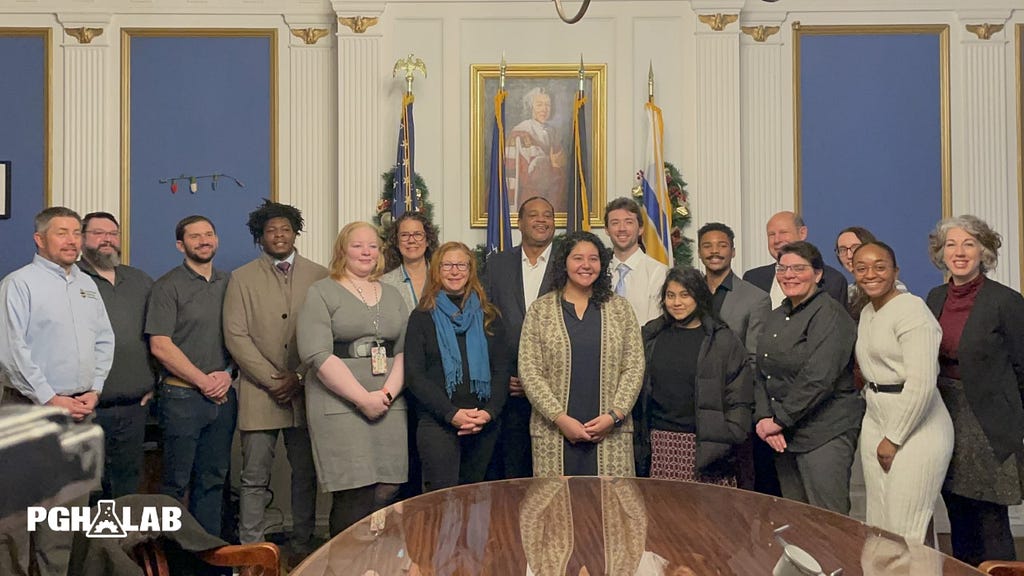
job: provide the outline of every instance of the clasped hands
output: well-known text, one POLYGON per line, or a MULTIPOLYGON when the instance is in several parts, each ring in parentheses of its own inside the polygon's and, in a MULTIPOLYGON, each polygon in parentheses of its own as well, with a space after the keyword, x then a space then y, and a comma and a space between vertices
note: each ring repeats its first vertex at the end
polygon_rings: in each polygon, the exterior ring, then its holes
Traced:
POLYGON ((290 403, 293 398, 302 391, 303 386, 298 374, 294 372, 286 372, 284 373, 276 373, 271 376, 273 380, 279 383, 277 387, 272 389, 268 389, 268 393, 276 403, 284 405, 290 403))
POLYGON ((755 430, 758 436, 777 452, 781 453, 785 451, 787 444, 783 432, 783 428, 772 418, 763 418, 757 422, 755 430))
POLYGON ((470 435, 479 433, 487 423, 491 422, 491 416, 487 411, 480 409, 458 409, 451 421, 451 424, 458 429, 457 436, 463 436, 470 435))
POLYGON ((614 421, 609 414, 605 413, 599 415, 584 424, 567 414, 562 414, 555 419, 554 423, 571 444, 582 442, 600 443, 611 431, 614 427, 614 421))
POLYGON ((73 420, 79 422, 84 420, 88 415, 92 414, 95 408, 98 403, 99 397, 97 393, 93 391, 89 391, 76 397, 64 396, 53 396, 46 404, 52 406, 63 408, 71 413, 73 420))
POLYGON ((216 371, 206 374, 205 380, 194 383, 205 396, 216 404, 224 404, 227 400, 227 395, 231 385, 231 375, 225 371, 216 371))
POLYGON ((392 402, 389 398, 385 390, 381 389, 373 392, 367 392, 365 396, 357 404, 358 409, 371 421, 376 420, 384 416, 390 408, 392 402))

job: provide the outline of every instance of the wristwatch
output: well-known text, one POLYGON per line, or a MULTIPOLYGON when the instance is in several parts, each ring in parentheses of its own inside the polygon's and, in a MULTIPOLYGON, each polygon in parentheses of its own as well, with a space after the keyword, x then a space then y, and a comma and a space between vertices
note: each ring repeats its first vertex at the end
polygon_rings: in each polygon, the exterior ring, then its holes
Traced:
POLYGON ((619 427, 624 423, 624 419, 619 417, 614 409, 612 409, 607 412, 612 418, 615 427, 619 427))

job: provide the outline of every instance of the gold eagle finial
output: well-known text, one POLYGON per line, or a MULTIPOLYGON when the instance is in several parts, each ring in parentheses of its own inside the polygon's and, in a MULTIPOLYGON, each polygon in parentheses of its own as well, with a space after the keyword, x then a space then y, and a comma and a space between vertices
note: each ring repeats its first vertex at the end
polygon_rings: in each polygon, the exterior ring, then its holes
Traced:
POLYGON ((356 34, 362 34, 369 28, 377 24, 378 22, 378 17, 352 16, 354 17, 339 17, 337 22, 349 28, 356 34))
POLYGON ((1004 30, 1004 24, 998 24, 984 23, 982 24, 970 24, 966 25, 966 30, 976 35, 980 40, 989 40, 994 34, 1004 30))
POLYGON ((328 35, 329 31, 328 29, 320 28, 302 28, 300 29, 291 29, 291 33, 295 36, 303 40, 306 45, 314 45, 322 38, 328 35))

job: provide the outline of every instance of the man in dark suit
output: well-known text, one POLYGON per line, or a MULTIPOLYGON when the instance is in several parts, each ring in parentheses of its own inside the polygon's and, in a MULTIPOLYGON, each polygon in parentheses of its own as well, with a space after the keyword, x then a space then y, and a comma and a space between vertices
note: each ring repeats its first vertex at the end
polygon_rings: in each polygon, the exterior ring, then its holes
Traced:
MULTIPOLYGON (((800 240, 806 240, 808 231, 804 221, 798 214, 790 211, 781 211, 772 216, 766 227, 768 250, 774 260, 778 260, 778 251, 785 245, 800 240)), ((743 279, 769 293, 771 297, 772 309, 777 308, 785 298, 776 280, 776 262, 749 270, 743 275, 743 279)), ((819 287, 825 291, 845 307, 847 303, 847 281, 841 273, 826 264, 819 287)))
POLYGON ((526 311, 532 302, 551 289, 551 246, 554 233, 554 207, 545 199, 535 195, 521 204, 518 213, 518 227, 522 235, 520 246, 489 256, 483 275, 483 283, 489 299, 500 311, 505 328, 510 359, 511 376, 509 384, 509 397, 501 416, 501 431, 488 479, 532 477, 532 458, 529 427, 531 409, 518 376, 518 355, 519 341, 526 311))

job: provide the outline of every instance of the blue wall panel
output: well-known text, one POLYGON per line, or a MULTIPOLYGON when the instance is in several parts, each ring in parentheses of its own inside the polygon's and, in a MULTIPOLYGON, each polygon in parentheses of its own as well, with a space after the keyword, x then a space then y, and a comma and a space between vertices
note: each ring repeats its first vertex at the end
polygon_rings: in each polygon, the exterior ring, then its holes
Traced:
POLYGON ((0 29, 0 59, 3 63, 3 71, 0 76, 0 118, 4 119, 0 133, 0 160, 11 160, 11 201, 9 207, 10 219, 0 219, 0 238, 4 248, 0 252, 0 277, 29 262, 36 250, 32 237, 34 215, 44 208, 46 193, 46 81, 47 38, 41 34, 32 36, 6 36, 0 29))
POLYGON ((248 213, 266 197, 271 197, 272 161, 271 123, 273 118, 271 94, 272 40, 269 36, 247 37, 174 37, 137 35, 130 39, 130 262, 156 277, 181 263, 183 257, 175 248, 174 226, 180 219, 191 214, 205 215, 215 223, 220 243, 214 266, 229 271, 259 254, 245 225, 248 213), (219 179, 216 190, 211 190, 211 180, 200 180, 198 193, 190 194, 188 182, 179 182, 177 193, 172 194, 168 184, 159 184, 159 180, 184 174, 193 175, 224 173, 236 177, 246 185, 240 189, 229 179, 219 179))
POLYGON ((821 248, 828 264, 841 269, 833 253, 837 231, 849 226, 864 226, 896 250, 902 278, 914 293, 922 295, 943 279, 927 258, 927 234, 942 215, 943 168, 942 125, 941 38, 936 34, 801 35, 799 42, 799 173, 801 197, 800 209, 808 223, 811 241, 821 248))

